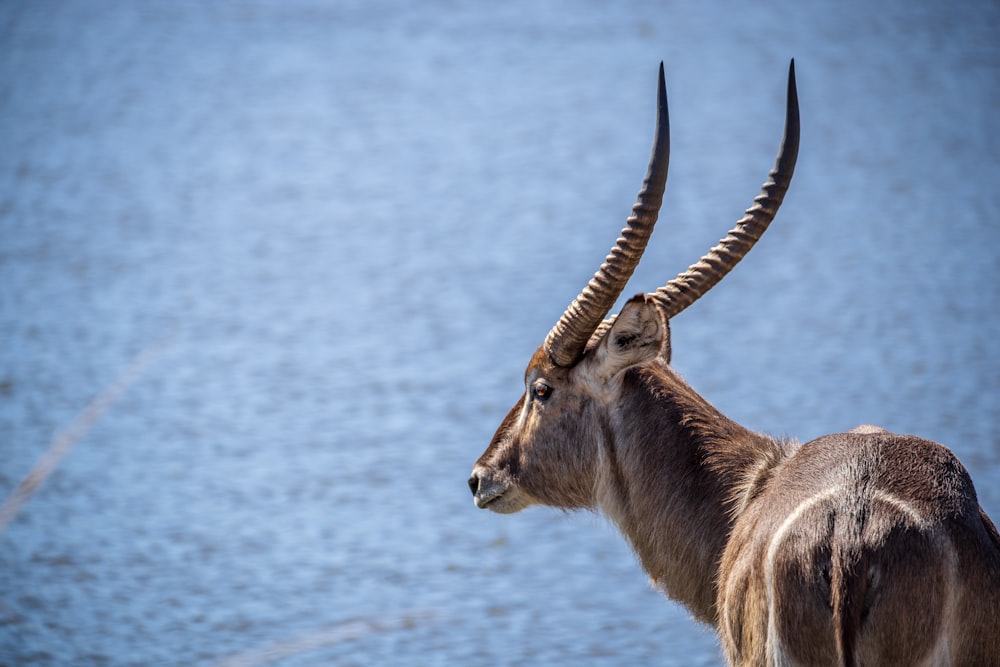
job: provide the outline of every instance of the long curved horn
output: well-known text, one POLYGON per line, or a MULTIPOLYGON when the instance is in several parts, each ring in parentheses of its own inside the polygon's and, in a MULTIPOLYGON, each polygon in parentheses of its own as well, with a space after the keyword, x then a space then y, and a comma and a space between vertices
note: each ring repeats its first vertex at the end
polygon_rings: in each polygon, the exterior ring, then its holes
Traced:
POLYGON ((679 313, 707 292, 725 276, 747 253, 759 239, 775 216, 789 186, 793 174, 799 147, 799 113, 794 71, 794 59, 789 68, 785 127, 782 143, 775 164, 754 203, 731 231, 714 247, 696 263, 665 285, 649 295, 668 319, 679 313))
POLYGON ((646 176, 627 223, 606 259, 585 288, 569 306, 546 337, 544 348, 553 362, 558 366, 569 367, 578 361, 589 338, 618 298, 639 262, 657 219, 665 187, 669 158, 669 125, 663 63, 659 70, 656 125, 651 156, 646 176))

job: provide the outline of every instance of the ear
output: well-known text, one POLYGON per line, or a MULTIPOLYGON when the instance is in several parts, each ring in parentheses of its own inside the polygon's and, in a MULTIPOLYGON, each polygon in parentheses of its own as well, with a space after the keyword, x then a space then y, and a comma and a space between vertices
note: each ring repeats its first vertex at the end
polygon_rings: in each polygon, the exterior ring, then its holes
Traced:
POLYGON ((643 294, 639 294, 627 302, 619 315, 615 318, 596 351, 594 372, 606 382, 625 369, 651 360, 660 354, 666 337, 666 324, 654 303, 643 294))

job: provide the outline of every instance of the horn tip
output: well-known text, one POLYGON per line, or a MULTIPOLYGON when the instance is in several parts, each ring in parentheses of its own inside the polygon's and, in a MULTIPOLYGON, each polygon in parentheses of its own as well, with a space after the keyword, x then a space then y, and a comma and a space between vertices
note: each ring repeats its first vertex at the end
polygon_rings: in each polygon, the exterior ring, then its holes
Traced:
POLYGON ((664 63, 662 59, 659 66, 658 79, 658 103, 665 107, 666 105, 666 91, 664 63))
POLYGON ((787 89, 786 130, 786 136, 790 136, 794 137, 793 142, 797 145, 799 130, 799 108, 794 63, 794 58, 790 60, 787 89))
POLYGON ((797 107, 797 89, 795 73, 795 62, 793 57, 790 61, 788 77, 788 95, 789 101, 795 100, 797 107))

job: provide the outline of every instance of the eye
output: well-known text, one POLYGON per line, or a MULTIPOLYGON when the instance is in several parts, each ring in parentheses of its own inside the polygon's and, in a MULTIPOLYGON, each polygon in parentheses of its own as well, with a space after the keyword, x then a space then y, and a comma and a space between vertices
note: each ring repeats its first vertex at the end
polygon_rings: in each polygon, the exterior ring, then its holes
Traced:
POLYGON ((552 387, 543 381, 538 379, 532 386, 532 394, 534 398, 541 401, 545 401, 549 399, 552 393, 552 387))

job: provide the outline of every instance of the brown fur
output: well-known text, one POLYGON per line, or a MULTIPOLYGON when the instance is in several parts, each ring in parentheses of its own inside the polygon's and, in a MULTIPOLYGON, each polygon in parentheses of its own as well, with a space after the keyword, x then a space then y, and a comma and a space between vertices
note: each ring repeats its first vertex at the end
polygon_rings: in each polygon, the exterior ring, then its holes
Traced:
POLYGON ((532 504, 601 510, 619 526, 657 587, 686 606, 696 618, 717 627, 728 660, 732 665, 1000 664, 1000 537, 978 504, 970 477, 955 456, 942 445, 869 427, 850 433, 827 436, 798 447, 748 430, 725 417, 687 385, 664 360, 670 356, 665 323, 654 343, 635 335, 647 304, 631 301, 631 325, 620 316, 602 340, 592 342, 582 360, 571 369, 556 367, 540 349, 526 371, 526 392, 501 425, 470 479, 478 504, 509 513, 532 504), (544 402, 531 395, 539 379, 552 389, 544 402))

